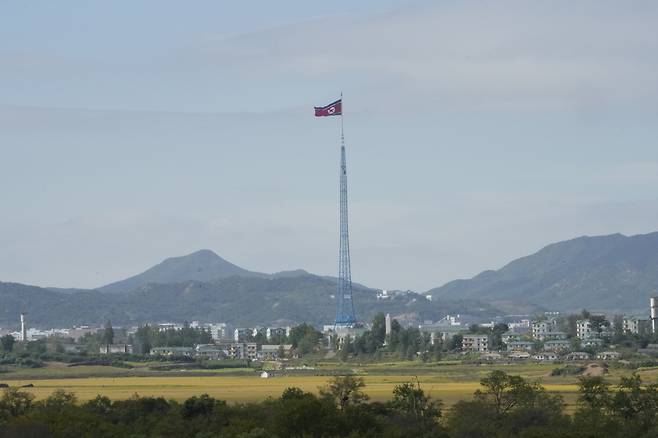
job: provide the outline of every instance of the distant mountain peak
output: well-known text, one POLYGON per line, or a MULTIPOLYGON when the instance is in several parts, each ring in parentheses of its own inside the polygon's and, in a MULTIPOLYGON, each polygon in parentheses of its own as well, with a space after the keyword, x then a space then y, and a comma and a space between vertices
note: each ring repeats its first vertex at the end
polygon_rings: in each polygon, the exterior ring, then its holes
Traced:
POLYGON ((213 251, 208 249, 202 249, 183 256, 168 258, 149 269, 135 276, 98 288, 104 292, 128 292, 150 283, 164 284, 169 283, 180 283, 188 281, 211 281, 232 276, 264 277, 268 275, 246 270, 225 260, 213 251))
POLYGON ((194 257, 205 258, 216 259, 221 258, 218 254, 213 251, 209 249, 201 249, 185 256, 178 257, 176 258, 187 257, 194 257))

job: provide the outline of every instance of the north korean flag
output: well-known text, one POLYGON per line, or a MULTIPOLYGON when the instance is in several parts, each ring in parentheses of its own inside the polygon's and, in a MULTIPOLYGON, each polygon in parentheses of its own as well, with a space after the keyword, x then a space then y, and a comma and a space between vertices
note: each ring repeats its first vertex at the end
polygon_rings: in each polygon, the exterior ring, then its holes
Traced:
POLYGON ((332 103, 323 107, 314 107, 315 111, 315 117, 333 116, 342 115, 342 98, 332 103))

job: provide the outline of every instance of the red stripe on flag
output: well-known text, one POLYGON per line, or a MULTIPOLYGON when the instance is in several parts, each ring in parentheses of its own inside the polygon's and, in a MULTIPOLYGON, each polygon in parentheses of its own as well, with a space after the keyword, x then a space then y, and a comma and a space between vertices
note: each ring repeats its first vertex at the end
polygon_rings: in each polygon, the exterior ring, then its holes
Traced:
POLYGON ((315 117, 333 116, 342 115, 342 99, 334 102, 326 106, 322 107, 314 107, 315 111, 315 117))

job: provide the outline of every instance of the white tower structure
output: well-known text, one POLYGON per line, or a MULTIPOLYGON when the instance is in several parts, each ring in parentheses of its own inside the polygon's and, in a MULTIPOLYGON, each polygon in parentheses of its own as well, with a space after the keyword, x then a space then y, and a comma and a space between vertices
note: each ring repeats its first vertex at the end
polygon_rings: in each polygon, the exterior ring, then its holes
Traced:
POLYGON ((658 333, 658 297, 653 297, 651 298, 650 299, 650 314, 652 330, 653 333, 658 333))
POLYGON ((27 330, 26 313, 21 313, 20 317, 21 321, 21 337, 22 342, 27 342, 27 330))
POLYGON ((385 319, 385 332, 386 336, 390 335, 391 333, 392 328, 391 327, 391 317, 389 313, 387 313, 385 319))

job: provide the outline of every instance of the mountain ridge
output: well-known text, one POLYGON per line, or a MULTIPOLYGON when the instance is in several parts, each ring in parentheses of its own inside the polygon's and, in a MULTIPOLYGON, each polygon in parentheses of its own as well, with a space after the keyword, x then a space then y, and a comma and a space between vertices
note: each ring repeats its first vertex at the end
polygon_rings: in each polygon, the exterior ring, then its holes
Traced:
MULTIPOLYGON (((118 323, 130 324, 171 320, 215 320, 238 324, 268 324, 276 321, 326 323, 331 321, 335 312, 336 278, 316 275, 300 270, 266 274, 246 270, 223 259, 210 250, 201 250, 185 256, 169 258, 140 274, 96 289, 59 289, 0 282, 0 324, 15 323, 20 312, 28 311, 31 321, 42 325, 97 324, 109 319, 118 323)), ((422 294, 402 293, 393 300, 377 300, 375 289, 353 283, 358 319, 366 321, 377 311, 383 311, 410 321, 436 320, 448 313, 479 315, 528 314, 543 310, 579 311, 583 308, 605 312, 643 314, 648 311, 648 298, 658 292, 658 232, 627 236, 618 233, 604 236, 583 236, 547 245, 535 253, 513 260, 497 270, 486 270, 471 278, 456 280, 422 294), (431 301, 425 295, 433 295, 431 301)))
MULTIPOLYGON (((165 284, 151 283, 138 287, 130 293, 108 293, 95 290, 87 290, 64 293, 34 286, 0 282, 0 327, 17 327, 20 312, 28 311, 30 325, 44 327, 69 327, 73 325, 99 325, 110 319, 117 326, 163 322, 179 322, 197 320, 205 322, 226 322, 234 326, 276 325, 306 322, 316 325, 329 324, 334 320, 336 308, 336 280, 310 274, 298 276, 266 277, 248 277, 232 276, 208 282, 192 281, 165 284)), ((376 299, 377 290, 354 285, 354 293, 357 318, 362 321, 370 321, 377 312, 389 313, 400 318, 421 321, 428 319, 435 320, 443 316, 443 312, 468 313, 491 316, 495 310, 480 303, 460 301, 440 302, 430 301, 418 294, 408 294, 385 301, 376 299)))
POLYGON ((462 298, 484 300, 495 305, 506 304, 521 300, 538 307, 566 311, 575 311, 582 308, 639 310, 647 307, 649 297, 658 293, 658 232, 628 236, 618 233, 601 236, 582 236, 568 240, 549 244, 533 254, 513 260, 497 270, 487 270, 469 279, 455 280, 426 292, 446 299, 458 297, 462 298))

